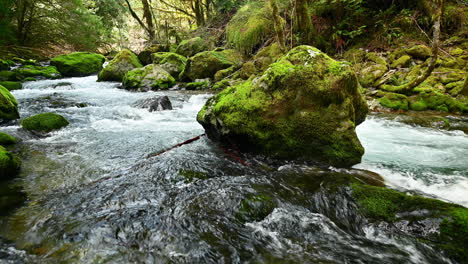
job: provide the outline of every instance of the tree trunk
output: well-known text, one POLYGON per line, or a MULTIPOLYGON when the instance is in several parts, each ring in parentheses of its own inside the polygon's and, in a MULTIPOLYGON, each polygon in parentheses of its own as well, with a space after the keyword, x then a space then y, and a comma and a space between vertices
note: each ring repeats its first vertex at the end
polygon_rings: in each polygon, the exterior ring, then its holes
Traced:
POLYGON ((272 15, 277 38, 277 41, 283 51, 285 48, 285 42, 283 24, 282 26, 281 18, 279 14, 278 6, 276 0, 269 0, 269 3, 272 10, 272 15))
POLYGON ((408 83, 400 86, 384 86, 383 88, 388 91, 406 94, 410 94, 413 89, 425 81, 432 73, 435 68, 438 57, 439 46, 440 38, 440 27, 445 4, 445 0, 433 0, 437 6, 434 16, 433 34, 432 49, 432 56, 427 68, 425 72, 421 75, 415 78, 408 83))
POLYGON ((308 10, 308 4, 307 0, 296 0, 295 4, 296 4, 295 11, 296 9, 296 17, 295 21, 294 28, 297 33, 299 37, 299 44, 314 44, 313 41, 315 33, 314 25, 313 25, 311 17, 308 10))
POLYGON ((150 42, 152 42, 155 38, 155 30, 153 22, 153 18, 151 10, 151 7, 147 0, 141 0, 143 5, 143 17, 146 21, 147 25, 147 31, 149 38, 150 42))

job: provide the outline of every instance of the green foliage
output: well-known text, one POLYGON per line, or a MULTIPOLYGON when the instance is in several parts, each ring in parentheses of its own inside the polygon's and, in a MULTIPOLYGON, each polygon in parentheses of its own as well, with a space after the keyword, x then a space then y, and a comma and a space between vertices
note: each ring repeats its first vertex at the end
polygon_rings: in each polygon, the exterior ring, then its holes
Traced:
POLYGON ((69 122, 62 116, 58 114, 54 113, 44 113, 35 115, 22 120, 21 125, 24 129, 30 131, 39 132, 43 132, 47 133, 51 131, 60 129, 69 125, 69 122))
POLYGON ((270 17, 270 10, 264 2, 261 1, 257 2, 250 2, 241 7, 233 18, 229 22, 226 28, 226 35, 228 43, 238 50, 246 54, 251 54, 263 41, 274 33, 274 28, 273 23, 270 17))

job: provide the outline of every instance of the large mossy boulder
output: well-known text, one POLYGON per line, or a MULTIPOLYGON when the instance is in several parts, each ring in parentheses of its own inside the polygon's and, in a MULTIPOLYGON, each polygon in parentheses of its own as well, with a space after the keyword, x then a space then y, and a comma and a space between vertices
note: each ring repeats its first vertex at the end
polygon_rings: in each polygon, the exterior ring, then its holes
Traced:
POLYGON ((37 79, 57 79, 62 77, 60 73, 55 66, 42 66, 26 65, 16 69, 13 71, 16 75, 16 79, 18 80, 22 80, 26 78, 31 77, 37 79))
POLYGON ((105 68, 100 71, 98 77, 98 81, 114 81, 121 82, 125 74, 133 69, 143 67, 137 56, 131 51, 127 49, 124 49, 117 54, 109 63, 105 68))
POLYGON ((51 132, 51 131, 60 129, 69 125, 69 122, 62 116, 58 114, 54 113, 43 113, 41 114, 35 115, 22 120, 21 125, 26 130, 34 132, 45 133, 51 132))
POLYGON ((176 79, 178 79, 180 74, 185 68, 188 59, 178 54, 171 52, 156 52, 158 53, 154 53, 151 55, 152 61, 153 63, 158 65, 169 73, 176 79))
POLYGON ((240 65, 242 62, 242 55, 234 50, 228 49, 229 50, 215 51, 207 51, 199 53, 192 57, 188 60, 184 71, 181 75, 181 80, 189 80, 194 81, 197 79, 214 78, 214 75, 219 71, 230 67, 236 65, 240 65))
POLYGON ((1 85, 8 89, 9 91, 18 90, 22 89, 22 83, 18 82, 10 81, 0 81, 0 85, 1 85))
POLYGON ((175 53, 179 54, 186 57, 190 57, 200 52, 208 50, 211 48, 209 43, 205 40, 200 37, 196 37, 187 40, 183 40, 177 47, 175 53))
POLYGON ((157 65, 151 64, 144 67, 135 69, 130 71, 124 76, 123 81, 123 88, 131 90, 140 90, 144 91, 153 90, 164 90, 169 88, 175 85, 175 79, 166 71, 161 67, 157 65))
POLYGON ((61 74, 66 77, 85 76, 97 73, 102 70, 102 66, 105 61, 105 57, 99 54, 86 52, 77 52, 64 55, 60 55, 50 60, 50 64, 56 67, 61 74))
POLYGON ((0 145, 4 146, 8 145, 12 145, 17 143, 17 139, 14 137, 6 133, 2 132, 0 132, 0 145))
POLYGON ((19 118, 18 105, 16 98, 4 87, 0 84, 0 120, 12 120, 17 119, 19 118))
POLYGON ((12 177, 16 175, 19 169, 21 164, 21 160, 15 155, 9 152, 2 146, 0 146, 0 180, 7 179, 12 177))
POLYGON ((138 54, 138 58, 143 65, 147 65, 152 63, 152 54, 155 53, 163 52, 167 52, 169 51, 169 47, 167 45, 159 44, 155 44, 145 48, 145 49, 138 54))
POLYGON ((355 74, 348 64, 334 60, 316 48, 309 46, 300 46, 293 49, 277 62, 272 64, 262 75, 226 89, 210 99, 198 114, 197 120, 204 127, 209 138, 227 145, 233 145, 243 151, 258 153, 282 159, 296 159, 308 161, 320 161, 337 166, 350 166, 360 162, 364 151, 355 132, 355 127, 365 120, 368 109, 366 102, 358 89, 359 85, 355 74))

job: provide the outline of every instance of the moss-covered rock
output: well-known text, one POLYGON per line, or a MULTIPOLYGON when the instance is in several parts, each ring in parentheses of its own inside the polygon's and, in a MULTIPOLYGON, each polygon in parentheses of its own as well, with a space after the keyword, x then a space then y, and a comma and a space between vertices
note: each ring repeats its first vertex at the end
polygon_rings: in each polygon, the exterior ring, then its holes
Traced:
POLYGON ((367 52, 363 50, 358 48, 352 48, 348 50, 343 54, 343 59, 353 64, 358 64, 363 62, 366 57, 367 52))
POLYGON ((5 120, 12 120, 17 119, 19 118, 18 105, 16 98, 7 90, 4 86, 0 85, 0 119, 5 120))
POLYGON ((64 55, 60 55, 50 60, 50 64, 56 67, 60 73, 64 76, 70 77, 81 76, 85 76, 97 73, 102 70, 103 63, 105 62, 105 57, 99 54, 86 52, 77 52, 64 55))
POLYGON ((17 143, 17 139, 14 137, 6 133, 2 132, 0 132, 0 145, 4 146, 8 145, 12 145, 17 143))
POLYGON ((22 80, 22 77, 17 73, 13 71, 0 71, 0 81, 18 81, 22 80))
POLYGON ((62 116, 58 114, 54 113, 43 113, 41 114, 35 115, 22 120, 21 125, 26 130, 34 132, 42 132, 47 133, 56 130, 60 129, 69 125, 69 122, 62 116))
POLYGON ((432 56, 432 52, 430 48, 425 45, 417 45, 407 49, 406 48, 406 53, 414 58, 424 60, 432 56))
POLYGON ((227 79, 222 79, 224 80, 221 80, 215 83, 212 87, 212 89, 216 91, 220 91, 225 89, 230 86, 231 86, 231 81, 227 79))
POLYGON ((192 57, 188 60, 184 71, 181 75, 181 80, 191 80, 193 81, 197 79, 213 78, 216 73, 221 70, 226 69, 232 66, 236 65, 240 65, 242 61, 242 56, 234 50, 223 50, 221 51, 207 51, 199 53, 192 57))
POLYGON ((21 67, 14 70, 13 72, 15 72, 20 79, 21 80, 25 79, 23 78, 32 77, 38 79, 57 79, 62 77, 60 73, 55 66, 40 66, 26 65, 21 67))
POLYGON ((12 177, 16 175, 21 165, 21 160, 15 155, 7 151, 4 147, 0 146, 0 179, 7 179, 12 177))
POLYGON ((373 64, 366 67, 359 72, 358 76, 360 84, 364 87, 372 87, 376 86, 376 81, 380 79, 388 70, 387 66, 382 64, 373 64))
POLYGON ((127 49, 124 49, 117 54, 109 63, 105 68, 100 71, 98 77, 98 81, 114 81, 121 82, 125 74, 133 69, 143 67, 137 56, 131 51, 127 49))
POLYGON ((446 112, 468 112, 468 100, 460 101, 448 95, 439 92, 433 91, 428 92, 421 92, 419 95, 415 95, 408 98, 409 102, 409 106, 411 110, 419 111, 428 110, 434 110, 446 112))
MULTIPOLYGON (((468 245, 468 209, 460 206, 433 199, 426 198, 418 196, 410 196, 403 193, 386 188, 355 183, 351 184, 352 190, 352 195, 356 200, 362 213, 367 217, 373 221, 384 221, 390 223, 401 223, 403 228, 407 222, 416 224, 420 221, 426 222, 432 220, 437 223, 436 230, 432 236, 427 237, 427 234, 416 234, 424 241, 432 243, 446 252, 452 258, 461 263, 468 261, 468 253, 465 246, 468 245)), ((412 232, 408 230, 400 230, 406 232, 412 232)))
POLYGON ((143 91, 154 90, 164 90, 169 88, 175 85, 175 79, 166 71, 161 67, 157 65, 151 64, 141 68, 134 69, 126 73, 123 79, 123 87, 126 89, 133 90, 135 89, 143 91))
POLYGON ((242 223, 256 221, 261 221, 266 217, 273 211, 276 206, 276 202, 271 197, 266 194, 251 194, 241 201, 237 210, 235 214, 236 219, 242 223))
POLYGON ((6 71, 10 70, 11 65, 12 66, 10 62, 11 61, 5 60, 0 60, 0 71, 6 71))
POLYGON ((464 50, 458 47, 456 48, 455 48, 450 51, 450 55, 454 56, 458 56, 463 54, 464 52, 464 50))
POLYGON ((211 46, 208 42, 200 37, 197 37, 185 40, 184 40, 179 44, 175 52, 178 54, 183 55, 181 56, 189 57, 193 56, 198 53, 209 50, 211 46))
POLYGON ((186 84, 185 85, 185 89, 188 90, 199 90, 208 89, 210 86, 210 81, 207 79, 203 80, 197 80, 194 82, 190 82, 186 84))
POLYGON ((248 3, 241 7, 228 23, 226 29, 226 36, 229 44, 239 51, 245 54, 251 54, 263 41, 274 33, 274 28, 273 21, 270 17, 271 12, 267 2, 260 1, 254 2, 248 2, 248 3))
POLYGON ((401 94, 391 93, 386 93, 383 97, 379 99, 379 102, 382 106, 396 110, 408 110, 409 108, 408 104, 408 100, 406 96, 401 94))
POLYGON ((5 81, 0 81, 0 85, 4 86, 4 87, 10 91, 14 90, 18 90, 22 89, 22 84, 21 82, 5 81))
POLYGON ((169 50, 169 46, 161 44, 155 44, 145 48, 145 49, 138 54, 138 58, 143 65, 147 65, 152 63, 152 54, 155 53, 164 52, 168 52, 169 50))
POLYGON ((169 73, 176 79, 178 79, 180 74, 185 68, 188 59, 178 54, 171 52, 159 52, 157 53, 153 53, 151 56, 153 63, 158 65, 169 73))
POLYGON ((363 122, 368 111, 367 104, 358 89, 359 85, 356 76, 348 64, 334 60, 317 49, 309 46, 300 46, 295 48, 277 62, 273 64, 259 77, 228 88, 209 100, 198 114, 197 119, 203 126, 210 138, 229 145, 234 145, 243 151, 258 153, 284 159, 320 160, 337 166, 348 166, 359 163, 364 152, 355 132, 355 126, 363 122))
POLYGON ((399 68, 408 67, 410 65, 411 61, 411 57, 407 55, 404 55, 402 56, 396 60, 391 64, 391 68, 399 68))

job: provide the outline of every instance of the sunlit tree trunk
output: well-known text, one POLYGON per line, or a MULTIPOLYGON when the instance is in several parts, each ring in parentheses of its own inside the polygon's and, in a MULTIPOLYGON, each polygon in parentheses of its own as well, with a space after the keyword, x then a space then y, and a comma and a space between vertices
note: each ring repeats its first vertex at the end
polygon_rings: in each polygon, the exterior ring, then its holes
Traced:
POLYGON ((278 43, 282 49, 285 49, 285 41, 283 25, 279 13, 278 5, 277 4, 277 0, 269 0, 269 3, 272 10, 272 15, 274 23, 274 27, 276 32, 277 40, 278 43))

